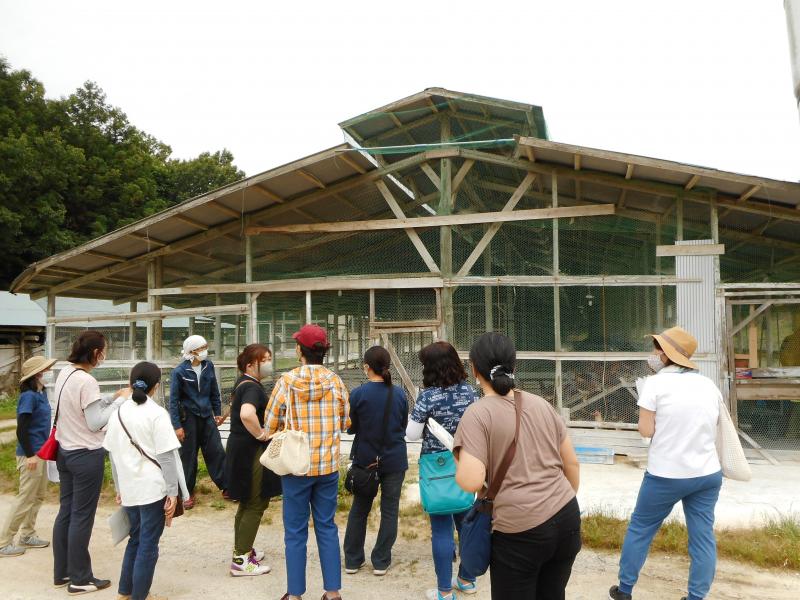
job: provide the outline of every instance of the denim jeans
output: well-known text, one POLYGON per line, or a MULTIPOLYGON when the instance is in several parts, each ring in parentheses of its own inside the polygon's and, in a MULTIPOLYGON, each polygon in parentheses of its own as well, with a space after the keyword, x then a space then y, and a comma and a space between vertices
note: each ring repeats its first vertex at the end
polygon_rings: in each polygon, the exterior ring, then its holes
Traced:
MULTIPOLYGON (((371 554, 371 561, 374 569, 387 569, 391 563, 391 551, 397 537, 399 506, 405 471, 382 474, 380 478, 380 504, 381 518, 377 538, 371 554)), ((354 495, 353 502, 349 513, 343 547, 344 551, 346 568, 357 568, 365 562, 364 548, 368 518, 375 498, 354 495)))
POLYGON ((54 581, 60 581, 68 577, 73 585, 89 585, 93 575, 89 545, 104 476, 104 461, 106 453, 104 449, 86 449, 66 450, 59 448, 56 461, 60 479, 60 508, 53 527, 54 581))
POLYGON ((149 594, 159 553, 159 541, 165 527, 165 517, 164 513, 165 497, 153 503, 139 506, 124 507, 131 524, 129 539, 125 551, 123 559, 118 590, 119 595, 130 596, 132 600, 145 600, 149 594))
MULTIPOLYGON (((452 564, 455 553, 454 528, 460 533, 462 522, 468 511, 451 515, 430 515, 432 537, 431 538, 433 559, 437 580, 437 587, 442 592, 449 592, 452 588, 452 564)), ((473 582, 477 578, 464 569, 463 565, 459 565, 458 577, 466 581, 473 582)))
POLYGON ((283 497, 282 501, 288 594, 300 596, 306 592, 306 569, 309 514, 313 516, 314 527, 322 573, 324 591, 338 591, 341 587, 341 561, 337 526, 334 519, 338 500, 338 483, 339 475, 338 471, 327 475, 317 476, 297 476, 287 475, 282 477, 283 497))
POLYGON ((714 513, 722 482, 722 471, 707 476, 683 479, 671 479, 659 477, 646 473, 642 482, 634 511, 626 534, 620 559, 619 588, 626 593, 631 593, 647 556, 651 542, 663 522, 678 501, 682 501, 688 532, 688 551, 691 561, 688 586, 689 600, 700 600, 708 594, 714 578, 716 565, 716 542, 713 531, 714 513))
POLYGON ((578 501, 573 498, 553 516, 543 523, 531 529, 517 533, 503 533, 496 530, 492 535, 490 574, 492 599, 503 600, 511 598, 535 598, 539 600, 564 600, 566 588, 576 556, 581 548, 581 522, 578 501))

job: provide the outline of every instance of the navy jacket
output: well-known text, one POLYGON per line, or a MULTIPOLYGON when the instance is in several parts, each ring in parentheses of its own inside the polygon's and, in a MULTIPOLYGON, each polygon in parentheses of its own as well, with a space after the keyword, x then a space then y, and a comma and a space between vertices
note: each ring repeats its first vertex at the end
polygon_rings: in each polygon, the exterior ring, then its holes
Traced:
MULTIPOLYGON (((351 426, 347 432, 355 435, 352 457, 356 464, 365 467, 374 462, 376 456, 380 449, 384 409, 387 397, 387 385, 379 382, 368 382, 350 391, 350 410, 351 426)), ((408 464, 405 437, 405 431, 408 420, 408 406, 405 391, 395 384, 389 417, 386 440, 380 464, 380 472, 391 473, 407 470, 408 464)))
POLYGON ((201 362, 200 384, 189 360, 185 360, 173 369, 171 373, 169 405, 168 409, 173 427, 177 429, 182 427, 180 416, 180 405, 186 411, 201 417, 217 416, 221 415, 221 406, 220 391, 215 372, 213 363, 208 360, 201 362))

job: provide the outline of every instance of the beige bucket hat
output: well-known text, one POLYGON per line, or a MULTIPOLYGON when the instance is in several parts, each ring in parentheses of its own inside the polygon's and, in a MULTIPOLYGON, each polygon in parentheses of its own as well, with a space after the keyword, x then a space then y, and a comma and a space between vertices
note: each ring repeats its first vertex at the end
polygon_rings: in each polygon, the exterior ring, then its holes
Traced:
POLYGON ((52 367, 57 362, 56 359, 47 359, 41 356, 34 356, 25 361, 22 366, 22 372, 20 382, 21 383, 33 376, 52 367))
POLYGON ((653 334, 651 335, 658 343, 661 348, 667 356, 674 363, 692 369, 698 369, 697 365, 690 360, 697 348, 697 340, 692 335, 682 328, 677 326, 668 329, 659 334, 653 334))

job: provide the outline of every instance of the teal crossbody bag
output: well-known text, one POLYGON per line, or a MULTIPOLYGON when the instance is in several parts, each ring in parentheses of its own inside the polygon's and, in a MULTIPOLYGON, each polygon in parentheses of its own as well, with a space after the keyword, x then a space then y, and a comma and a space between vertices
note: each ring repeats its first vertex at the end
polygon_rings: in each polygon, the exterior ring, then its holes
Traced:
POLYGON ((423 508, 430 515, 444 515, 461 513, 471 508, 475 500, 475 494, 466 492, 459 487, 455 481, 456 465, 453 453, 449 451, 445 451, 421 455, 419 461, 419 475, 421 500, 423 508))

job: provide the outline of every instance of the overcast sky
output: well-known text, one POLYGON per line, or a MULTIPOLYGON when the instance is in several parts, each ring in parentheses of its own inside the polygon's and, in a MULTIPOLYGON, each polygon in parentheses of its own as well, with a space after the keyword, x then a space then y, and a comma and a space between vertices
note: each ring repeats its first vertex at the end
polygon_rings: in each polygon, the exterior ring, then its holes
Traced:
POLYGON ((27 68, 45 84, 49 96, 66 95, 87 80, 95 80, 136 125, 170 145, 176 157, 190 157, 206 150, 231 149, 238 165, 251 175, 342 142, 338 122, 432 86, 542 105, 552 140, 657 157, 787 180, 800 180, 800 123, 793 96, 786 24, 782 0, 584 0, 448 2, 406 0, 402 2, 204 1, 76 1, 0 0, 0 51, 15 68, 27 68))

